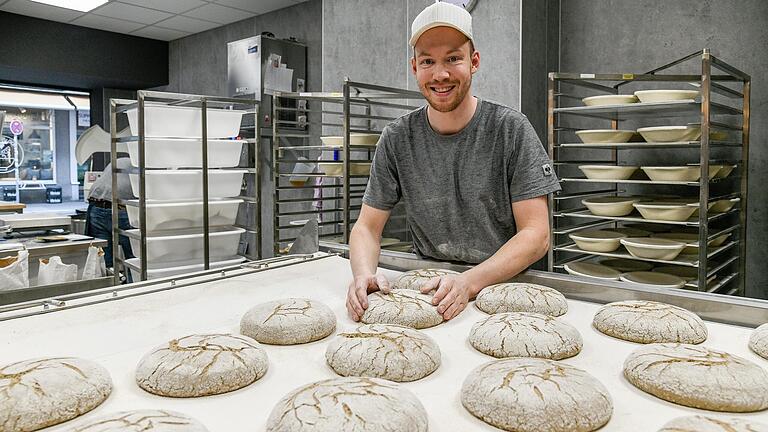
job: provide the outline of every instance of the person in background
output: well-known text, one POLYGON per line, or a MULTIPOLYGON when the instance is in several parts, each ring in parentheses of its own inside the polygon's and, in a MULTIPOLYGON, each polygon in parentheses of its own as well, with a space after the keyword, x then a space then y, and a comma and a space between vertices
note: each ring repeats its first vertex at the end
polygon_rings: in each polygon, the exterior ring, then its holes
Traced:
POLYGON ((421 256, 441 261, 461 262, 476 265, 463 273, 434 278, 422 286, 423 294, 435 289, 433 303, 446 320, 456 317, 484 287, 510 279, 545 255, 549 245, 549 225, 547 195, 561 189, 545 149, 527 118, 515 109, 473 96, 471 86, 473 77, 480 65, 480 55, 474 46, 471 15, 462 8, 443 1, 427 6, 413 21, 410 44, 413 48, 411 69, 428 104, 397 119, 384 128, 377 146, 359 218, 352 231, 350 241, 350 260, 353 277, 347 292, 347 311, 354 320, 359 320, 367 307, 367 294, 380 289, 387 293, 390 288, 385 276, 377 272, 381 234, 395 204, 404 201, 415 250, 421 256))
MULTIPOLYGON (((106 264, 109 268, 113 263, 112 226, 112 163, 106 166, 102 175, 93 183, 88 200, 88 206, 86 218, 86 235, 106 240, 109 244, 104 248, 106 264)), ((122 201, 134 198, 130 184, 129 175, 125 173, 120 173, 117 178, 118 196, 122 201)), ((134 258, 129 239, 125 236, 119 236, 119 243, 125 259, 134 258)), ((131 229, 125 206, 119 206, 118 220, 120 229, 131 229)), ((132 166, 129 157, 117 158, 117 168, 123 170, 127 170, 132 166)), ((126 273, 127 282, 131 282, 130 272, 126 273)))

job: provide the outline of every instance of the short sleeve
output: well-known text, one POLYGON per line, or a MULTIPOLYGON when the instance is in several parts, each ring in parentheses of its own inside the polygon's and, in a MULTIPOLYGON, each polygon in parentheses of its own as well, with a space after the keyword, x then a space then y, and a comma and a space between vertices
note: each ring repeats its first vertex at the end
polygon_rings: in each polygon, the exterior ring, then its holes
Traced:
POLYGON ((510 201, 515 202, 543 196, 561 190, 560 186, 551 161, 531 124, 526 117, 522 117, 513 132, 513 145, 514 149, 507 168, 507 178, 509 189, 510 201))
POLYGON ((390 140, 390 134, 389 127, 385 127, 379 139, 372 163, 370 175, 367 187, 363 197, 363 203, 380 210, 390 210, 397 204, 401 197, 401 191, 394 150, 390 140))

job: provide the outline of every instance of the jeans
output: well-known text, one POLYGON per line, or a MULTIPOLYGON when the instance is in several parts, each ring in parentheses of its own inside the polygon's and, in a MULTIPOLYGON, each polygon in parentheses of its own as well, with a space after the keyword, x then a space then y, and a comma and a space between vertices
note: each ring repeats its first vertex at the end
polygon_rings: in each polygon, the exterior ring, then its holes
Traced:
MULTIPOLYGON (((108 244, 104 249, 106 263, 109 268, 113 265, 112 244, 112 213, 111 209, 105 209, 89 204, 87 212, 86 235, 102 239, 107 240, 108 244)), ((119 244, 123 250, 123 254, 126 259, 134 257, 128 237, 121 235, 119 238, 119 244)), ((120 210, 118 216, 118 223, 120 228, 126 230, 131 228, 126 210, 120 210)))

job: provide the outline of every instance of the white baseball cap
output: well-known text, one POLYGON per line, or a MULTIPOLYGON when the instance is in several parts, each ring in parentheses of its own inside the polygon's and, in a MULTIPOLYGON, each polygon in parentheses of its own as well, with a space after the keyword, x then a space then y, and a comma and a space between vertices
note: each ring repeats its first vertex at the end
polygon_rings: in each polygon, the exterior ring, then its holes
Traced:
POLYGON ((472 17, 464 8, 447 2, 438 1, 424 9, 413 21, 411 37, 409 41, 410 46, 414 46, 423 33, 433 28, 444 26, 453 28, 462 33, 471 41, 473 41, 472 30, 472 17))

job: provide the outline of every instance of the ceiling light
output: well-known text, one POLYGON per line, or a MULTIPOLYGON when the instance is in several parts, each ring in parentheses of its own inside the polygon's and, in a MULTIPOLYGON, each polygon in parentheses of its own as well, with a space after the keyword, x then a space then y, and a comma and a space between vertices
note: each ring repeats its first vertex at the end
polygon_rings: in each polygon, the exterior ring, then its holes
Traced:
POLYGON ((108 2, 108 0, 30 0, 39 3, 46 4, 63 8, 75 10, 83 12, 88 12, 108 2))

